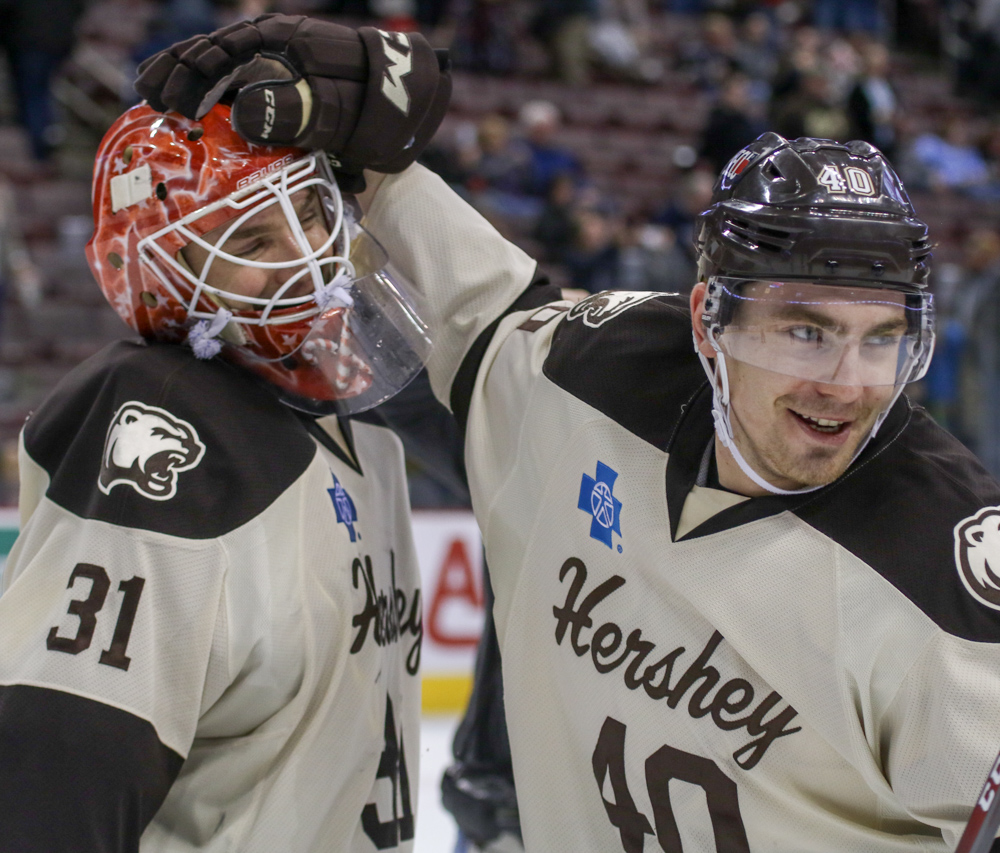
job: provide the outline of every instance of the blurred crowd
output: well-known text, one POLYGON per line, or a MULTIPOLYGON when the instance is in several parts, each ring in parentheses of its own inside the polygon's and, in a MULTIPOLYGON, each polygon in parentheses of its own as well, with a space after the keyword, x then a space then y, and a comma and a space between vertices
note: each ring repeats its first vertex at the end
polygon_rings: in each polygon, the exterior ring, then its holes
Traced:
MULTIPOLYGON (((560 143, 562 118, 557 104, 538 100, 524 104, 516 116, 493 113, 455 127, 428 156, 426 162, 511 235, 530 246, 560 282, 590 292, 610 287, 684 290, 694 279, 690 235, 693 218, 709 198, 713 180, 734 153, 768 129, 793 139, 799 136, 868 140, 891 158, 910 189, 919 192, 951 194, 987 201, 1000 197, 1000 122, 989 114, 1000 102, 983 89, 978 100, 955 100, 955 109, 920 115, 905 110, 894 82, 892 38, 902 6, 872 0, 737 3, 667 2, 669 9, 699 15, 694 37, 677 44, 670 54, 646 55, 641 26, 633 24, 650 10, 587 1, 580 13, 589 24, 590 47, 578 52, 587 62, 566 64, 555 40, 542 41, 550 49, 548 73, 566 81, 587 81, 578 88, 583 99, 591 82, 623 81, 649 89, 683 80, 712 104, 703 125, 694 129, 694 144, 679 146, 673 153, 676 179, 665 183, 660 200, 637 209, 621 203, 612 186, 599 189, 572 149, 560 143), (595 33, 610 23, 632 38, 631 66, 610 62, 594 45, 595 33)), ((490 15, 510 17, 504 28, 479 30, 457 26, 455 59, 476 70, 506 74, 519 51, 486 49, 475 34, 516 36, 513 4, 487 3, 490 15), (505 57, 499 65, 490 63, 496 54, 505 57)), ((567 10, 566 0, 541 0, 532 7, 547 20, 549 5, 567 10)), ((970 11, 958 2, 949 5, 956 19, 970 11)), ((969 58, 981 35, 968 38, 969 58)), ((536 34, 535 18, 529 17, 527 33, 536 34)), ((950 63, 959 87, 960 63, 950 63)))
MULTIPOLYGON (((696 279, 692 235, 696 216, 708 203, 716 176, 733 154, 767 129, 785 135, 868 140, 888 155, 914 195, 918 214, 933 220, 940 208, 960 211, 943 233, 937 222, 931 237, 943 245, 933 279, 940 311, 939 353, 919 397, 1000 476, 1000 236, 991 217, 964 216, 955 204, 992 205, 1000 198, 1000 0, 342 0, 142 0, 131 37, 121 36, 103 68, 82 45, 98 9, 122 0, 0 0, 0 77, 9 80, 8 111, 0 96, 0 120, 14 120, 26 129, 34 162, 51 168, 66 131, 61 118, 74 104, 53 100, 53 82, 76 64, 113 91, 113 113, 128 104, 134 67, 152 53, 182 38, 267 11, 330 15, 349 23, 422 30, 436 46, 448 46, 456 70, 482 82, 510 79, 558 81, 560 99, 531 98, 495 111, 465 110, 448 121, 423 160, 509 236, 538 257, 553 280, 580 296, 606 289, 687 291, 696 279), (617 189, 614 174, 594 175, 579 135, 566 133, 581 118, 566 115, 568 105, 585 106, 597 90, 640 93, 702 104, 669 150, 667 167, 650 174, 640 204, 617 189), (953 96, 931 109, 914 109, 901 85, 914 68, 943 80, 953 96), (680 25, 682 36, 663 31, 665 21, 680 25)), ((0 215, 0 281, 22 279, 22 301, 38 300, 41 290, 9 201, 0 215)), ((641 168, 630 161, 618 166, 622 179, 646 180, 641 168)), ((591 133, 606 134, 606 148, 615 149, 615 126, 603 129, 598 118, 591 133)), ((664 128, 648 125, 643 132, 654 141, 664 128)))

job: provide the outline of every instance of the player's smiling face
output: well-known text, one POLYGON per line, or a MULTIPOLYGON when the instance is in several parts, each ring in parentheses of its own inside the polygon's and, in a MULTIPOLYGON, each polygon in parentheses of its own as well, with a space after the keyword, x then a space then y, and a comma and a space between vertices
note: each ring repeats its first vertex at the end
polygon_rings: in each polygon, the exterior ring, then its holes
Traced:
POLYGON ((828 484, 844 473, 875 421, 891 400, 894 390, 891 386, 864 387, 855 385, 823 384, 789 377, 727 358, 730 386, 730 419, 736 443, 747 462, 772 485, 788 490, 828 484))
MULTIPOLYGON (((755 302, 748 315, 738 318, 758 333, 764 328, 772 361, 757 357, 756 365, 730 356, 726 358, 730 392, 729 418, 735 442, 748 464, 765 480, 780 489, 793 490, 828 484, 844 473, 879 416, 891 402, 896 388, 891 384, 864 384, 885 371, 894 378, 899 341, 906 328, 901 295, 897 304, 838 302, 798 311, 755 302), (771 351, 775 337, 816 351, 816 338, 831 334, 846 342, 834 364, 830 382, 805 379, 765 368, 762 364, 780 365, 785 350, 771 351), (879 348, 874 356, 866 354, 866 346, 879 348)), ((753 496, 766 494, 743 473, 720 441, 717 445, 720 478, 724 486, 753 496)), ((716 354, 702 335, 700 342, 701 351, 713 358, 716 354)))
MULTIPOLYGON (((280 205, 272 204, 253 216, 226 238, 229 222, 203 235, 205 242, 215 246, 225 238, 225 242, 219 248, 241 260, 273 263, 291 261, 303 257, 303 251, 280 205)), ((205 278, 205 283, 228 294, 269 299, 274 296, 291 277, 300 271, 301 267, 261 268, 236 263, 217 256, 213 261, 205 278)), ((313 251, 319 249, 330 237, 318 194, 313 189, 303 189, 291 196, 291 201, 307 242, 313 251)), ((210 254, 204 247, 192 242, 181 251, 185 261, 196 275, 200 274, 210 254)), ((306 296, 313 288, 310 276, 300 276, 282 297, 306 296)), ((229 299, 226 304, 232 308, 261 308, 229 299)))

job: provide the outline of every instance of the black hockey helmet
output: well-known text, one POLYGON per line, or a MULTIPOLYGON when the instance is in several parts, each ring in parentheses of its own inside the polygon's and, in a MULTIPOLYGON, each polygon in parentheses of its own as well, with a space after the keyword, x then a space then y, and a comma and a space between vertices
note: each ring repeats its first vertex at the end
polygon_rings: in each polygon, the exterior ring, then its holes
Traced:
POLYGON ((822 139, 802 138, 791 141, 769 131, 734 156, 715 183, 712 205, 698 217, 695 242, 699 258, 699 279, 705 281, 714 276, 776 280, 808 280, 819 283, 865 285, 917 293, 927 288, 931 253, 926 224, 918 218, 897 174, 878 150, 863 140, 843 143, 822 139))

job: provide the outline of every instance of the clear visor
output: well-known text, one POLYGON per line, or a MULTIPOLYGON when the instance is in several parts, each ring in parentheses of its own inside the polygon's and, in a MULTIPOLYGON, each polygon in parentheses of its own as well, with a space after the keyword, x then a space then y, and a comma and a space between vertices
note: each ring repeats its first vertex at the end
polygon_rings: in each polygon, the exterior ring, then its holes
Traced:
POLYGON ((339 283, 335 300, 309 323, 308 331, 294 350, 278 360, 285 366, 301 365, 293 373, 301 377, 305 387, 285 398, 292 406, 316 413, 329 414, 329 403, 334 401, 336 413, 346 416, 366 411, 396 394, 412 380, 425 363, 432 346, 427 327, 404 294, 404 290, 386 269, 387 258, 382 245, 360 228, 352 247, 351 264, 358 277, 339 283))
POLYGON ((412 380, 422 367, 431 351, 431 341, 426 326, 403 297, 398 286, 386 271, 382 270, 354 280, 349 289, 352 304, 344 311, 343 322, 338 322, 335 311, 317 317, 300 350, 301 357, 324 376, 337 391, 337 409, 339 414, 348 415, 368 410, 396 394, 412 380))
POLYGON ((934 342, 932 296, 922 293, 914 294, 859 285, 827 285, 805 282, 751 281, 716 276, 709 281, 704 321, 713 347, 737 361, 780 374, 826 384, 854 386, 896 386, 922 378, 929 364, 934 342))

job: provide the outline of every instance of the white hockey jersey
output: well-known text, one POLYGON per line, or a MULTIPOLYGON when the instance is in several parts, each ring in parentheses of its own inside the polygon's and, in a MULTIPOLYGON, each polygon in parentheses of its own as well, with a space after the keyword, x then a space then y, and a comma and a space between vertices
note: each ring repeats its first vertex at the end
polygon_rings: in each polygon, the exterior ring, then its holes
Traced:
POLYGON ((687 301, 661 294, 604 293, 570 307, 553 287, 533 284, 534 264, 420 166, 384 180, 368 212, 367 224, 420 294, 435 341, 431 382, 467 427, 466 461, 496 597, 495 619, 502 652, 506 707, 524 840, 528 853, 768 851, 774 853, 941 851, 953 849, 1000 744, 1000 489, 966 450, 902 397, 872 443, 839 481, 811 494, 750 499, 698 485, 700 468, 714 440, 710 390, 693 350, 687 301))
POLYGON ((9 558, 0 603, 0 850, 22 853, 85 851, 314 853, 412 850, 418 776, 421 599, 399 440, 383 427, 345 423, 349 448, 339 446, 317 421, 298 417, 250 376, 219 361, 200 362, 181 347, 120 342, 72 372, 26 424, 20 461, 22 532, 9 558))

